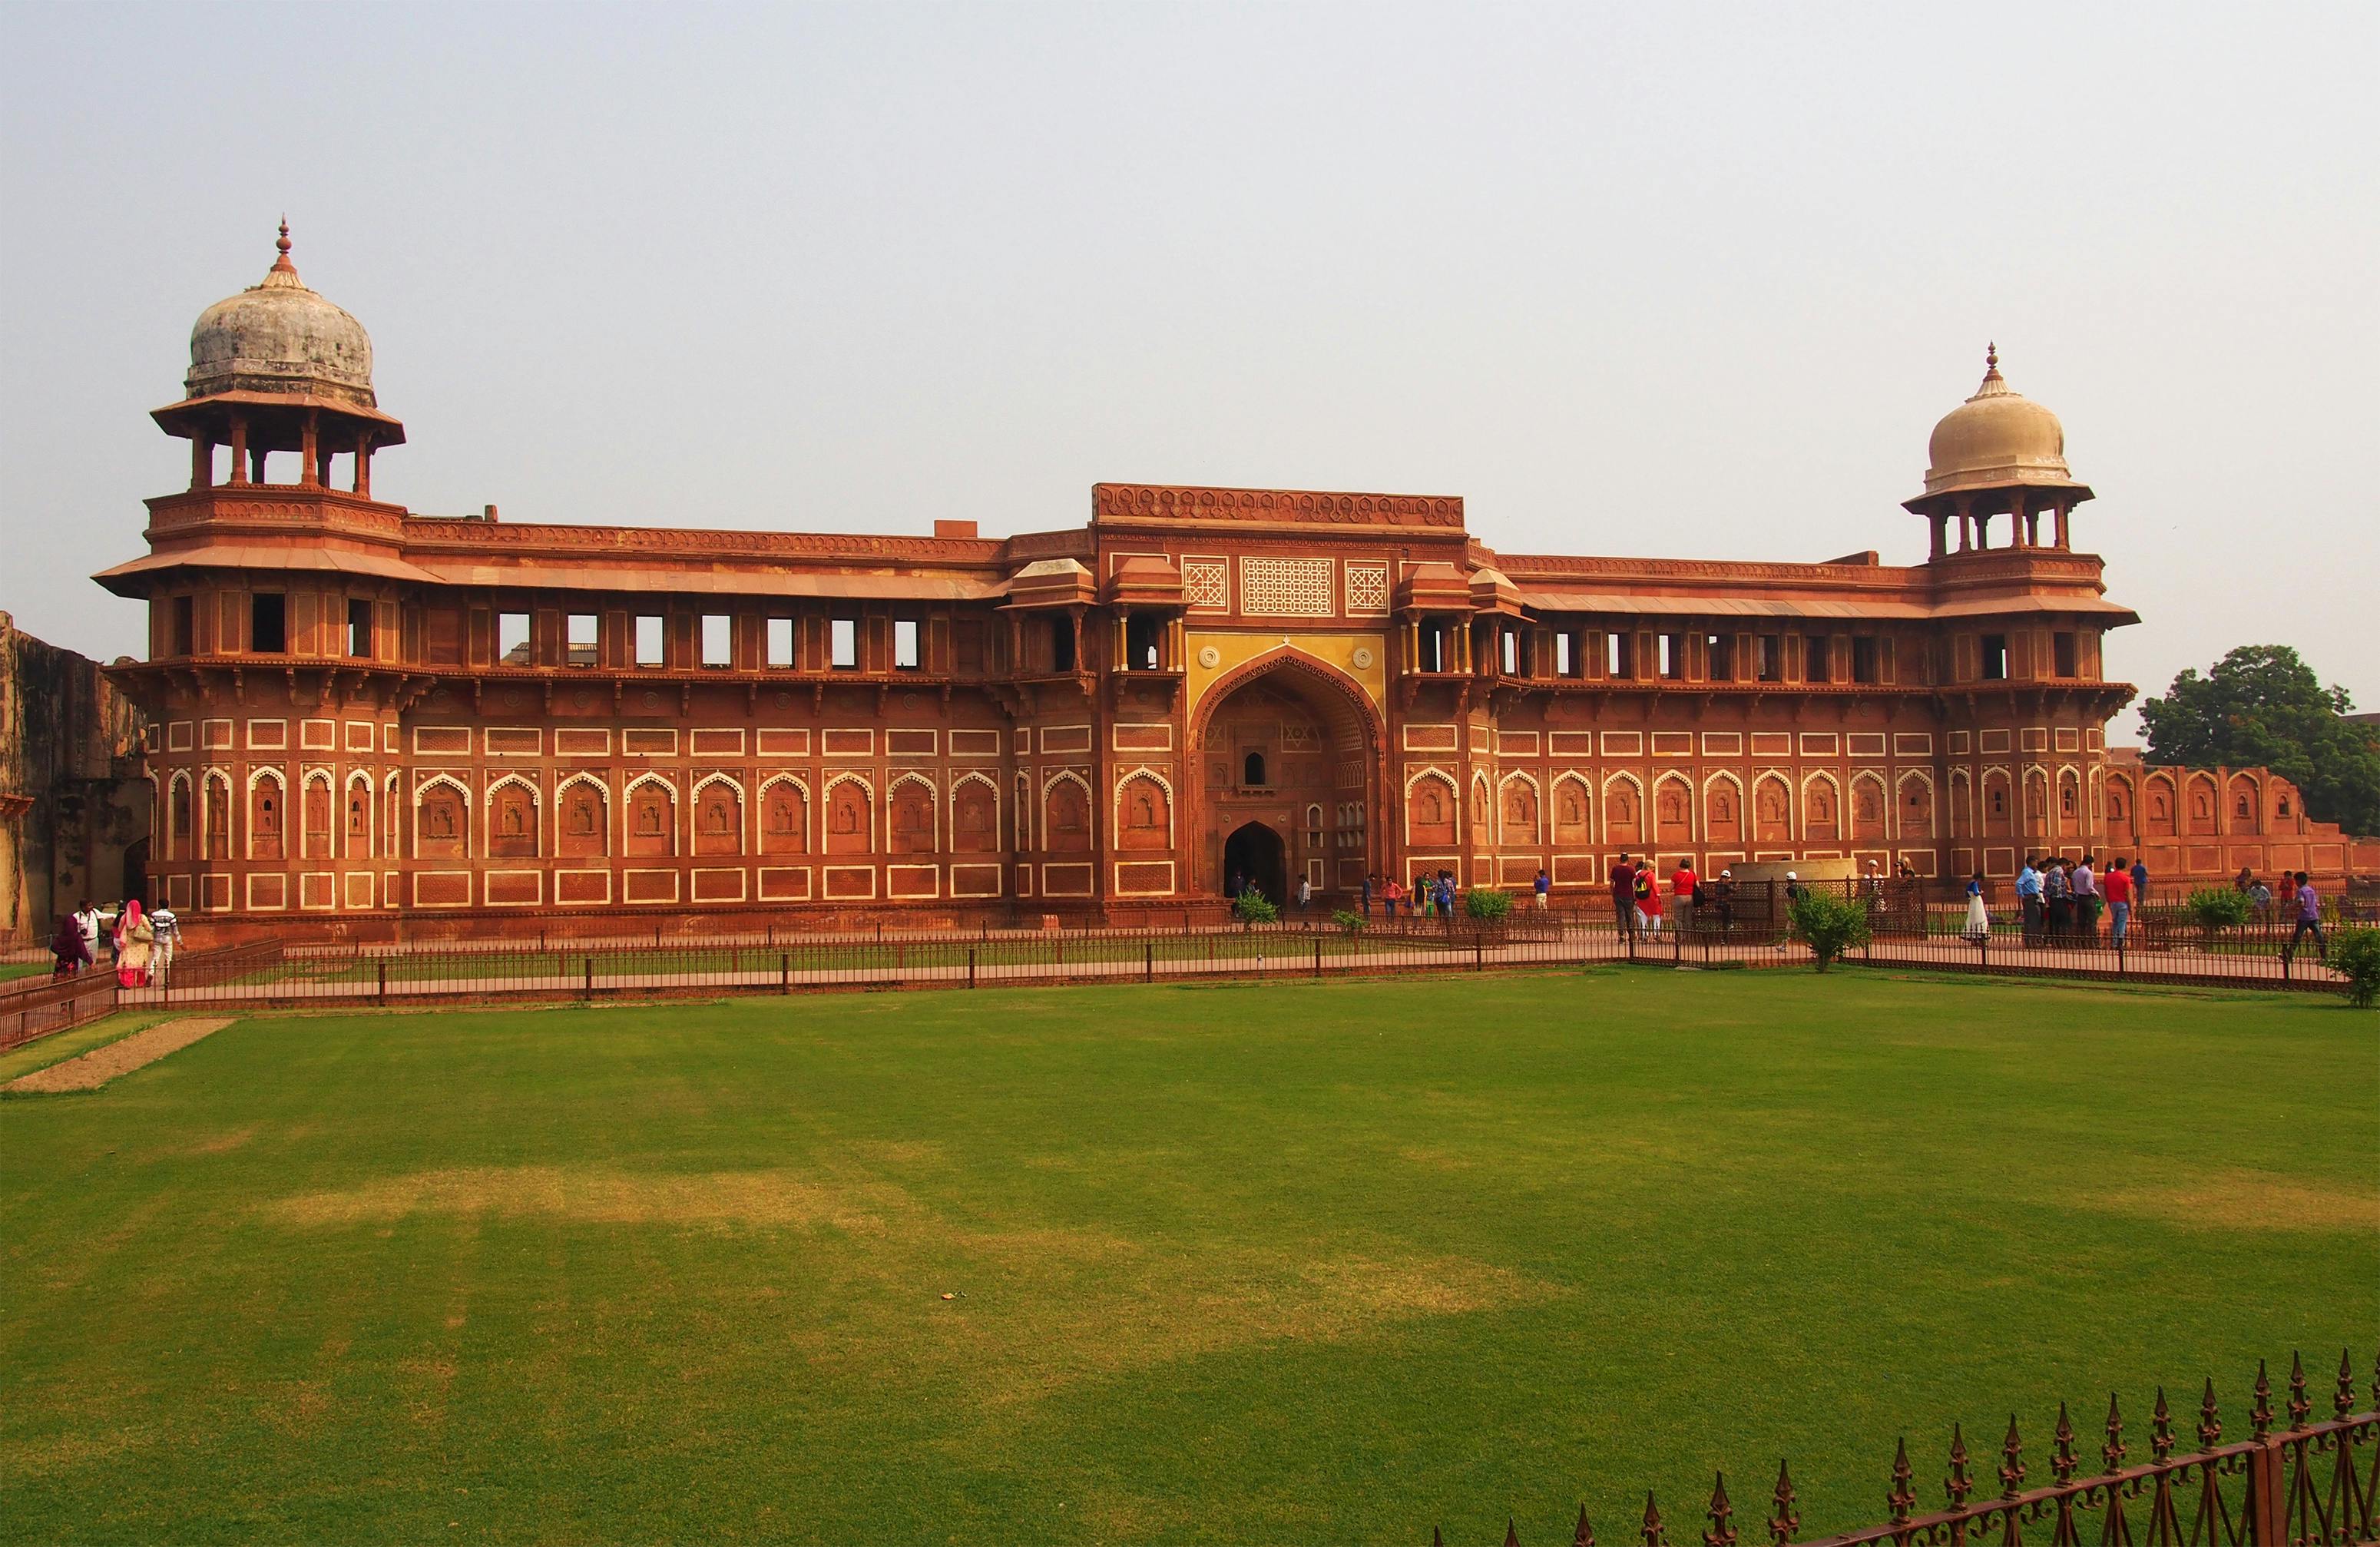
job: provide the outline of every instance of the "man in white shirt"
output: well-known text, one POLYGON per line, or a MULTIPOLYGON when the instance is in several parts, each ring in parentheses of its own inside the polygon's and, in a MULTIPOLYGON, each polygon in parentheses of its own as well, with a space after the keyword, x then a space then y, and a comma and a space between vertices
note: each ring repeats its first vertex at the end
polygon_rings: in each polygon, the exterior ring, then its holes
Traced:
POLYGON ((85 970, 95 968, 99 959, 98 951, 103 920, 99 911, 87 898, 75 912, 73 918, 82 936, 86 950, 85 970))

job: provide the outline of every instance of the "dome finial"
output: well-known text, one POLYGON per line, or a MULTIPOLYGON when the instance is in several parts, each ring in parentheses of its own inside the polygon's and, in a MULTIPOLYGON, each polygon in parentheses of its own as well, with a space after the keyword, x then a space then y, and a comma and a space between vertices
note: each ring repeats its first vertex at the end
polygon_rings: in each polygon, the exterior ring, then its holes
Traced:
POLYGON ((296 273, 289 255, 292 249, 287 220, 285 213, 280 220, 276 243, 277 256, 273 267, 275 272, 296 273))
MULTIPOLYGON (((1996 342, 1987 342, 1986 364, 1988 372, 1997 372, 1998 365, 1996 342)), ((285 245, 286 225, 284 222, 285 250, 285 245)))

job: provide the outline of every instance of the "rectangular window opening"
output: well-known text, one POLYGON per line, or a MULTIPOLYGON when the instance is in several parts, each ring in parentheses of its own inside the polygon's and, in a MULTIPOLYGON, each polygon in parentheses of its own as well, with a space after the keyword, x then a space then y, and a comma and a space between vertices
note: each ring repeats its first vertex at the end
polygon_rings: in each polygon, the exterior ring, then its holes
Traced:
POLYGON ((598 614, 568 614, 565 622, 565 662, 570 667, 591 668, 599 664, 600 622, 598 614))
POLYGON ((172 598, 168 625, 169 636, 167 642, 168 653, 176 656, 186 656, 194 652, 194 598, 186 594, 172 598))
POLYGON ((347 654, 352 658, 368 659, 374 654, 373 624, 373 603, 368 599, 350 599, 347 605, 347 654))
POLYGON ((1057 674, 1071 673, 1075 670, 1075 641, 1072 617, 1061 615, 1049 618, 1047 627, 1051 672, 1057 674))
POLYGON ((766 620, 766 665, 778 668, 791 668, 795 664, 795 638, 794 620, 789 617, 771 617, 766 620))
POLYGON ((1784 679, 1782 637, 1774 633, 1758 636, 1758 680, 1764 683, 1779 683, 1784 679))
POLYGON ((899 670, 918 670, 923 665, 921 649, 921 624, 918 620, 895 618, 892 627, 893 666, 899 670))
POLYGON ((1805 681, 1814 684, 1825 684, 1830 681, 1830 641, 1827 636, 1811 635, 1806 637, 1804 646, 1805 681))
POLYGON ((1686 675, 1686 661, 1685 636, 1672 633, 1659 636, 1660 673, 1665 679, 1682 680, 1686 675))
POLYGON ((858 668, 858 624, 856 618, 837 617, 830 621, 830 663, 833 669, 851 670, 858 668))
POLYGON ((1158 616, 1135 614, 1126 622, 1126 671, 1149 671, 1159 669, 1160 659, 1160 649, 1166 620, 1158 616))
POLYGON ((1518 676, 1520 668, 1519 654, 1519 639, 1516 632, 1509 628, 1500 627, 1500 667, 1504 676, 1518 676))
POLYGON ((1873 637, 1855 637, 1852 641, 1852 680, 1859 684, 1874 684, 1880 681, 1878 640, 1873 637))
POLYGON ((1557 676, 1566 678, 1575 676, 1578 659, 1573 634, 1568 631, 1560 631, 1555 636, 1555 666, 1557 676))
POLYGON ((1723 683, 1735 681, 1734 651, 1734 636, 1713 634, 1705 637, 1708 680, 1723 683))
POLYGON ((2060 677, 2074 677, 2077 674, 2077 655, 2076 634, 2062 631, 2053 634, 2053 656, 2054 675, 2060 677))
POLYGON ((638 615, 635 620, 635 664, 640 667, 659 667, 665 664, 665 633, 663 617, 658 615, 638 615))
POLYGON ((498 630, 498 662, 507 665, 528 665, 533 664, 530 615, 526 612, 499 612, 497 615, 498 630))
POLYGON ((261 653, 281 653, 286 652, 285 599, 282 593, 254 593, 250 600, 249 650, 261 653))
POLYGON ((2007 678, 2008 662, 2008 642, 2005 634, 1989 634, 1982 637, 1982 677, 1985 680, 2003 680, 2007 678))
POLYGON ((730 667, 734 664, 733 621, 729 615, 701 615, 699 621, 700 664, 704 668, 722 669, 730 667))

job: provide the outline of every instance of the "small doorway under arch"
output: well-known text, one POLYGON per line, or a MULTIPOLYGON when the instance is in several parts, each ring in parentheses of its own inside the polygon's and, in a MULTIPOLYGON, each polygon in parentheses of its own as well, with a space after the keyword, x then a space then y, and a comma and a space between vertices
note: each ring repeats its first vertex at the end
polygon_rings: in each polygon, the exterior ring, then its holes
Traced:
POLYGON ((1224 842, 1222 873, 1228 892, 1251 884, 1277 906, 1286 902, 1284 847, 1281 835, 1263 822, 1249 822, 1232 832, 1224 842))

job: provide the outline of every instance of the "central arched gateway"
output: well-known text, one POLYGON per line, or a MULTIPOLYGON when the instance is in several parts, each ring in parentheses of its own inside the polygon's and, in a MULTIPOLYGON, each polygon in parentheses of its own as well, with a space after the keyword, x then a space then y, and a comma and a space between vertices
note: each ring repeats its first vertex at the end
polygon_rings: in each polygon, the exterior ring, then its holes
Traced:
POLYGON ((1272 827, 1262 821, 1250 821, 1232 832, 1223 841, 1222 868, 1227 894, 1236 895, 1234 888, 1251 887, 1279 906, 1287 900, 1289 883, 1283 837, 1272 827))
POLYGON ((1377 716, 1358 686, 1324 664, 1285 651, 1257 659, 1218 681, 1194 716, 1198 761, 1195 889, 1213 895, 1227 894, 1234 875, 1251 880, 1275 902, 1289 901, 1302 879, 1318 894, 1353 892, 1380 862, 1374 841, 1379 740, 1377 716))

